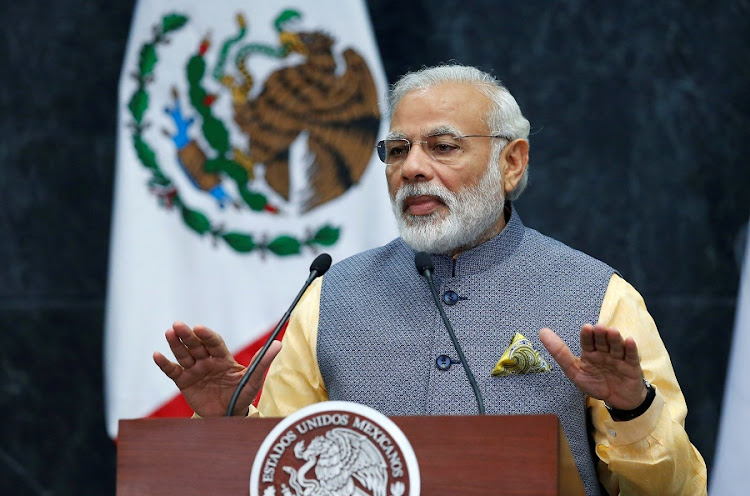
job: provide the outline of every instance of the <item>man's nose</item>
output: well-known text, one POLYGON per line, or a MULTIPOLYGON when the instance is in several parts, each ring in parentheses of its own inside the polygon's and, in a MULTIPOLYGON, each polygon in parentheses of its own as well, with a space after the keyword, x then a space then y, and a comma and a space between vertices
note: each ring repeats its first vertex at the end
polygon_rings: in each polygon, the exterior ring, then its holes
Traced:
POLYGON ((433 163, 434 161, 426 151, 424 147, 425 143, 421 142, 413 142, 405 159, 401 166, 401 176, 405 179, 410 181, 421 180, 431 180, 433 175, 433 163))

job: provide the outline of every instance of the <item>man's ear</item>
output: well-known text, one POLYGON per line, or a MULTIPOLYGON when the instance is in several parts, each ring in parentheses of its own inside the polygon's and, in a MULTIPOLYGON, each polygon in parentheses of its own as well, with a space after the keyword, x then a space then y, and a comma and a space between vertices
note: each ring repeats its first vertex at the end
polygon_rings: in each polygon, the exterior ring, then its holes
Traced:
POLYGON ((507 144, 501 153, 500 158, 500 164, 502 173, 504 190, 506 195, 515 189, 525 172, 529 159, 529 144, 527 140, 523 139, 516 139, 507 144))

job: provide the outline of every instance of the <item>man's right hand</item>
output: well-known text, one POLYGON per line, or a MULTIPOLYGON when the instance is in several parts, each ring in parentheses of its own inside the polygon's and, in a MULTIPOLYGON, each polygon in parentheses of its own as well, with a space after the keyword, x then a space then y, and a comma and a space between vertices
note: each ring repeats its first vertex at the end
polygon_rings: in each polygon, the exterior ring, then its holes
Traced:
MULTIPOLYGON (((220 335, 205 326, 197 325, 192 329, 182 322, 175 322, 171 328, 166 331, 165 336, 177 363, 172 362, 159 352, 153 354, 154 361, 167 376, 174 381, 191 408, 201 417, 224 416, 236 387, 247 370, 244 366, 237 362, 229 351, 220 335)), ((261 360, 259 365, 239 396, 232 415, 244 415, 260 389, 267 369, 281 348, 281 343, 275 340, 261 360)))

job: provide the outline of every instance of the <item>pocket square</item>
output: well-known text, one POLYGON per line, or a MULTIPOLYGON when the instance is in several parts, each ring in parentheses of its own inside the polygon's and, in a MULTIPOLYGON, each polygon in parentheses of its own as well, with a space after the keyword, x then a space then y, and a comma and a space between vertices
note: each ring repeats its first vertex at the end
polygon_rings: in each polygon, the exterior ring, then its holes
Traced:
POLYGON ((516 333, 513 337, 510 344, 492 371, 492 375, 502 377, 516 374, 545 373, 551 370, 548 364, 537 351, 533 349, 531 342, 520 333, 516 333))

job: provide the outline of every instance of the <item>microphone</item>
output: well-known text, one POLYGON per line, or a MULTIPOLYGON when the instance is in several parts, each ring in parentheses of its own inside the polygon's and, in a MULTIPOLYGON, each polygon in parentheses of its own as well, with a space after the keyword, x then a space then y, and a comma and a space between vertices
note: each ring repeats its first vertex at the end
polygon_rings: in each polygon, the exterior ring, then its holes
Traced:
POLYGON ((237 386, 230 401, 226 414, 227 417, 231 416, 241 391, 257 368, 261 360, 280 331, 289 318, 291 313, 307 289, 316 278, 322 276, 330 268, 332 261, 331 256, 326 253, 322 253, 315 258, 310 267, 310 273, 302 288, 297 295, 290 306, 269 337, 264 346, 253 361, 237 386))
POLYGON ((415 256, 415 265, 417 270, 427 281, 429 285, 433 299, 451 339, 474 393, 478 407, 478 412, 481 416, 485 414, 485 409, 482 396, 474 376, 469 367, 457 338, 440 302, 437 291, 432 278, 434 267, 430 255, 424 252, 418 252, 415 256))

